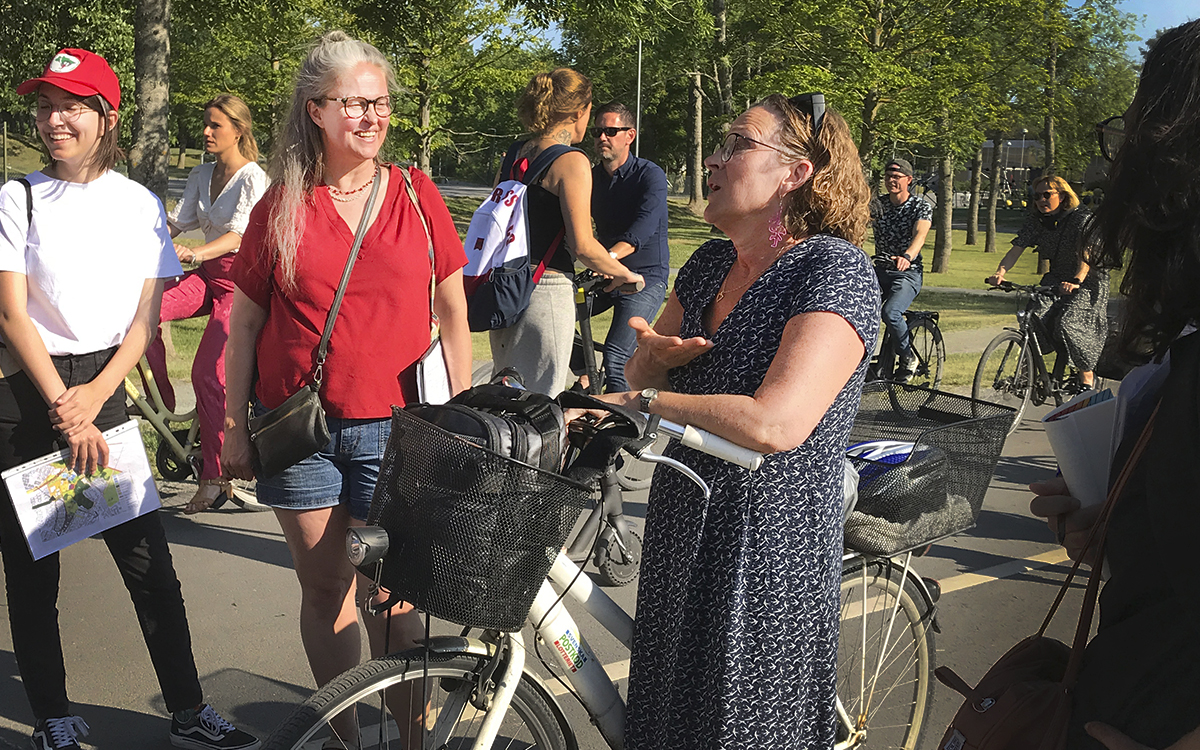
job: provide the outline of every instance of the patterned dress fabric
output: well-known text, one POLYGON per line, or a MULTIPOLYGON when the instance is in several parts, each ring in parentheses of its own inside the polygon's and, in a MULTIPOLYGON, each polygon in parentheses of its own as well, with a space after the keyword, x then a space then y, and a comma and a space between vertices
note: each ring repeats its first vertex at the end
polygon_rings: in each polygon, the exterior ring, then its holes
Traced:
MULTIPOLYGON (((1052 341, 1038 340, 1044 352, 1060 349, 1067 352, 1071 366, 1080 371, 1095 371, 1108 331, 1107 313, 1109 294, 1109 274, 1107 270, 1092 268, 1074 295, 1053 298, 1040 297, 1033 313, 1041 320, 1053 337, 1052 341)), ((1041 278, 1040 284, 1054 286, 1074 278, 1078 270, 1083 248, 1083 234, 1091 215, 1084 208, 1077 208, 1056 217, 1044 217, 1035 213, 1028 216, 1012 243, 1019 247, 1036 247, 1040 258, 1049 259, 1050 271, 1041 278)))
MULTIPOLYGON (((709 501, 687 478, 666 468, 656 472, 650 496, 632 656, 626 746, 630 750, 829 748, 834 744, 835 689, 843 515, 841 454, 858 407, 867 360, 866 356, 804 445, 766 458, 760 470, 754 473, 673 443, 669 453, 698 471, 713 488, 709 501)), ((794 315, 822 311, 838 313, 854 327, 868 352, 873 350, 879 326, 879 289, 865 252, 842 240, 819 234, 792 247, 750 287, 715 332, 704 331, 702 318, 736 258, 732 242, 712 240, 697 250, 678 275, 675 290, 684 310, 681 337, 706 336, 716 344, 711 350, 669 373, 671 389, 680 393, 752 395, 761 384, 780 344, 785 325, 794 315)))

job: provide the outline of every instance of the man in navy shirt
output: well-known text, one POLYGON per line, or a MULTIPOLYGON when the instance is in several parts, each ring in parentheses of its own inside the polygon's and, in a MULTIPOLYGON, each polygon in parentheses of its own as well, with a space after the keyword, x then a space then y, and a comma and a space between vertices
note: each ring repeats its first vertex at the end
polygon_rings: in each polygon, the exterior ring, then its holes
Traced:
POLYGON ((667 179, 662 169, 654 163, 630 154, 630 147, 637 134, 631 112, 619 102, 610 102, 597 110, 592 134, 600 161, 592 170, 593 184, 591 207, 599 241, 628 268, 644 276, 646 288, 635 294, 608 293, 600 295, 593 308, 593 315, 613 307, 612 324, 606 337, 604 351, 605 390, 609 392, 628 391, 629 386, 624 376, 624 365, 636 347, 636 333, 627 325, 630 318, 641 317, 652 323, 665 299, 669 273, 667 179))

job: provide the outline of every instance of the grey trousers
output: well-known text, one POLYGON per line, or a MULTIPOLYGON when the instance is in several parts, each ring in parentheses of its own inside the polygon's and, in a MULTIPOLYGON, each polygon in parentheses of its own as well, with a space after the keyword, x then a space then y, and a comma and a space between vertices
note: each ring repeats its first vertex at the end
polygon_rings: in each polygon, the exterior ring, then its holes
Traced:
POLYGON ((506 367, 514 367, 521 374, 528 389, 555 397, 566 387, 570 371, 570 361, 573 344, 576 318, 573 278, 561 273, 546 271, 533 291, 529 306, 518 322, 509 328, 489 331, 493 361, 493 374, 506 367))

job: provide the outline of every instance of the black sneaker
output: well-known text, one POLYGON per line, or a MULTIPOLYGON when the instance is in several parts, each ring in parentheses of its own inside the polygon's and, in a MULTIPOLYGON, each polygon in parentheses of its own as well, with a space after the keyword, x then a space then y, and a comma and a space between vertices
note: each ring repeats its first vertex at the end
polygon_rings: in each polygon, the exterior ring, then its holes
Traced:
POLYGON ((200 708, 187 713, 191 714, 187 721, 181 721, 177 714, 173 716, 170 731, 170 741, 173 746, 198 750, 253 750, 261 745, 259 740, 246 732, 239 730, 221 716, 207 703, 200 708))
POLYGON ((79 736, 87 736, 89 729, 87 725, 80 717, 71 716, 46 719, 38 722, 31 737, 31 746, 36 750, 82 750, 76 739, 79 736))

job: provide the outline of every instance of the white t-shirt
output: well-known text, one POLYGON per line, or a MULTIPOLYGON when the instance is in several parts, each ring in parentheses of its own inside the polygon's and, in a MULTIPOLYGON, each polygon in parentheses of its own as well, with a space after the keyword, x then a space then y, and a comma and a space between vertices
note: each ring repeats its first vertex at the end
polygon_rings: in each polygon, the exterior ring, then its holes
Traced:
POLYGON ((249 220, 250 212, 266 190, 269 184, 268 176, 257 163, 249 162, 244 165, 228 180, 215 201, 210 200, 210 189, 215 163, 209 162, 193 168, 189 174, 183 196, 168 217, 171 224, 184 232, 199 228, 204 234, 206 244, 229 232, 244 234, 249 220))
POLYGON ((27 311, 51 355, 85 354, 119 345, 133 323, 145 279, 175 277, 182 273, 167 226, 165 212, 158 198, 139 184, 112 170, 90 183, 73 183, 53 179, 37 171, 26 176, 32 187, 33 205, 32 226, 27 221, 27 200, 24 186, 14 179, 0 187, 0 270, 27 275, 27 311))

